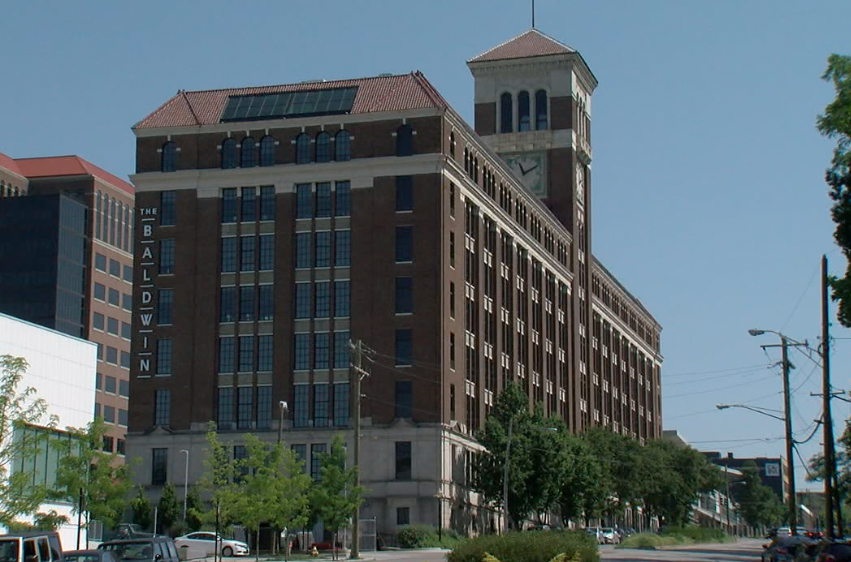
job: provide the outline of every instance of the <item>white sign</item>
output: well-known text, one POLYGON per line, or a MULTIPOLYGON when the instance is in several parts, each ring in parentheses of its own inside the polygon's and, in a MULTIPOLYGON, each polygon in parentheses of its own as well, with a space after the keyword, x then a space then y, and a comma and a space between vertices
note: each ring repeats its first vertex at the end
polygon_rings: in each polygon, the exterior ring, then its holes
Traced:
POLYGON ((779 463, 771 463, 765 463, 764 468, 766 477, 780 477, 780 467, 779 463))
POLYGON ((138 358, 139 376, 151 376, 151 335, 152 331, 151 326, 154 308, 153 304, 154 286, 152 282, 152 276, 156 265, 152 248, 155 242, 153 235, 154 226, 158 213, 158 208, 139 208, 141 227, 141 236, 140 243, 142 247, 140 262, 141 280, 138 293, 140 299, 133 311, 139 316, 141 326, 138 332, 138 341, 140 345, 138 351, 138 358))

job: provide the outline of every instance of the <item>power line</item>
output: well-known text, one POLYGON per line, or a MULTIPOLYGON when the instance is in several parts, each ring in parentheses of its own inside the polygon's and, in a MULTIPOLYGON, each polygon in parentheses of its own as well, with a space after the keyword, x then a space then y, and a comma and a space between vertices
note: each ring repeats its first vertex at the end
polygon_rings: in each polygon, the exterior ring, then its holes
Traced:
POLYGON ((819 265, 816 267, 805 288, 798 299, 791 312, 783 324, 779 331, 782 332, 786 327, 797 311, 799 307, 805 296, 809 290, 814 280, 821 270, 821 265, 819 261, 819 265))
POLYGON ((713 370, 701 371, 686 372, 671 374, 664 373, 662 377, 669 378, 674 377, 689 376, 719 373, 742 370, 755 369, 767 366, 761 363, 760 365, 756 365, 737 367, 713 370))
POLYGON ((774 377, 774 374, 773 376, 756 379, 739 384, 735 385, 728 385, 720 388, 716 388, 674 395, 667 396, 667 398, 675 398, 695 395, 704 394, 726 390, 731 388, 735 388, 767 380, 774 377))

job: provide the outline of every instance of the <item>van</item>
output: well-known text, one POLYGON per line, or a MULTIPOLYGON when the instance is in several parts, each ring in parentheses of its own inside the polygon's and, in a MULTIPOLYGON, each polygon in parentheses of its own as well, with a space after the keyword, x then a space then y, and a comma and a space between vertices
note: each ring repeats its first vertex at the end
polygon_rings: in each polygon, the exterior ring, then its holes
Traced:
POLYGON ((156 536, 147 538, 138 538, 108 541, 97 546, 98 550, 111 551, 120 562, 132 561, 137 562, 179 562, 178 553, 172 539, 166 536, 156 536))
POLYGON ((43 531, 41 532, 29 532, 13 534, 0 535, 0 561, 5 562, 63 562, 61 543, 58 533, 43 531))

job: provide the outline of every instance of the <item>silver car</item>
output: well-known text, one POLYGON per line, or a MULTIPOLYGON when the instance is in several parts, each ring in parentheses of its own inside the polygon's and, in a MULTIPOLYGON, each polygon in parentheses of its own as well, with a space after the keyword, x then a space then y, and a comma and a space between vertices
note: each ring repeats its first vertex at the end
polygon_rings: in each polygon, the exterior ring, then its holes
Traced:
MULTIPOLYGON (((201 552, 208 556, 212 556, 216 554, 217 535, 213 532, 198 531, 174 539, 175 546, 179 549, 186 546, 191 551, 201 552)), ((245 556, 249 555, 249 546, 244 542, 222 538, 219 534, 218 539, 219 549, 222 556, 228 557, 233 556, 245 556)))

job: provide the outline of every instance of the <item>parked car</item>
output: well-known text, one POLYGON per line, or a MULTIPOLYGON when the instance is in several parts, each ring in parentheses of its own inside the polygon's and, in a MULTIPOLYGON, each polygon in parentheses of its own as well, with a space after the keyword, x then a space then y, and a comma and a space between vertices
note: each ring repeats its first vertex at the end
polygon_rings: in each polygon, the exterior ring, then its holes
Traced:
POLYGON ((613 527, 605 527, 601 529, 601 537, 603 544, 617 544, 620 542, 620 538, 618 534, 613 527))
MULTIPOLYGON (((213 532, 194 532, 174 539, 174 544, 178 549, 185 546, 192 550, 203 552, 208 556, 212 556, 216 553, 217 535, 213 532)), ((249 555, 249 548, 247 544, 243 542, 229 539, 225 539, 218 535, 218 543, 222 556, 228 557, 233 556, 245 556, 249 555)))
POLYGON ((769 543, 763 545, 762 562, 791 562, 799 560, 806 555, 806 550, 816 543, 808 537, 802 535, 790 536, 785 536, 780 534, 780 529, 778 529, 778 535, 769 543))
POLYGON ((851 562, 851 544, 844 542, 821 542, 815 547, 812 560, 816 562, 851 562))
POLYGON ((72 551, 67 551, 63 553, 64 562, 120 562, 113 552, 106 550, 76 550, 72 551))
POLYGON ((598 544, 602 544, 602 530, 598 527, 586 527, 585 530, 586 534, 594 539, 598 544))
POLYGON ((47 562, 63 562, 61 543, 59 536, 56 532, 30 532, 0 535, 0 562, 30 562, 34 561, 47 562))
POLYGON ((170 537, 162 536, 156 536, 148 538, 140 538, 108 541, 100 544, 97 549, 111 552, 121 562, 179 562, 178 554, 173 541, 170 537))

